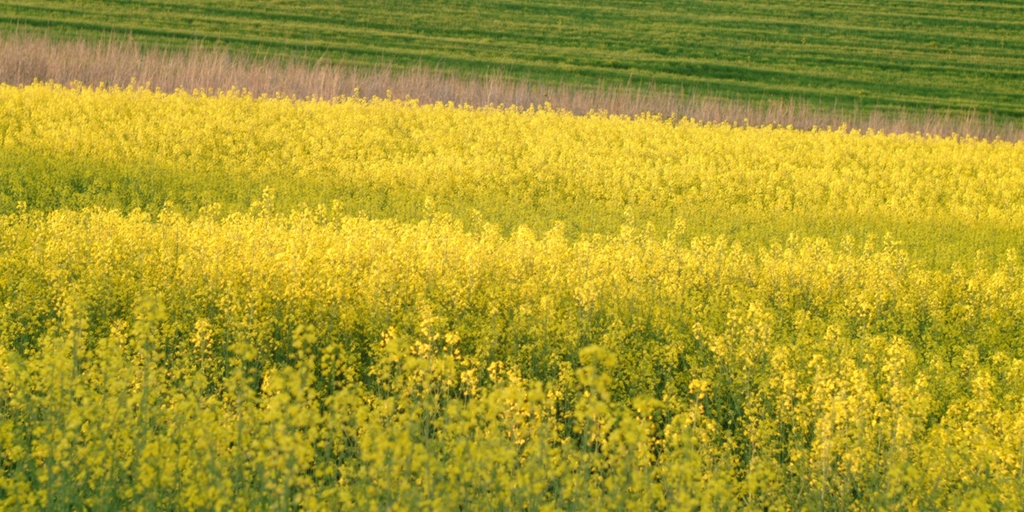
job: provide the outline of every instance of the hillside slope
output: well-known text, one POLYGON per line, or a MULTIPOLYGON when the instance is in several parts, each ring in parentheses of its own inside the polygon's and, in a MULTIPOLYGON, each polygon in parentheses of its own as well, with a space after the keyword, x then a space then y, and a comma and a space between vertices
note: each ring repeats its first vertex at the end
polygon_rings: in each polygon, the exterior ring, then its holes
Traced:
POLYGON ((597 4, 578 0, 552 2, 456 1, 422 3, 405 0, 381 0, 372 2, 284 1, 277 2, 172 0, 131 2, 103 1, 24 0, 0 4, 0 23, 81 34, 131 33, 140 40, 175 45, 198 39, 225 43, 232 48, 352 62, 438 63, 469 73, 501 68, 519 76, 585 84, 653 81, 662 86, 684 86, 689 91, 755 99, 794 96, 843 105, 975 110, 1013 117, 1024 116, 1024 6, 1018 2, 897 2, 893 1, 808 3, 792 0, 773 2, 736 1, 640 2, 613 0, 597 4))

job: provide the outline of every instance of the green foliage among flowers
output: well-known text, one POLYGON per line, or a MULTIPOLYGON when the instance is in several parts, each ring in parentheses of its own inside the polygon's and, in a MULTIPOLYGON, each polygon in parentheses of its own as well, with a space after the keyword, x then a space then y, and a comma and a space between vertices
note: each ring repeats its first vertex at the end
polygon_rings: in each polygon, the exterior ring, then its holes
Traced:
POLYGON ((0 504, 6 509, 459 509, 592 510, 799 509, 851 510, 1020 509, 1024 504, 1024 268, 1018 259, 1022 144, 717 126, 643 118, 575 117, 556 112, 423 106, 390 100, 309 101, 34 86, 0 89, 3 212, 0 225, 0 504), (1003 249, 979 264, 975 249, 1000 245, 1003 249), (730 215, 752 222, 748 230, 730 230, 730 215))

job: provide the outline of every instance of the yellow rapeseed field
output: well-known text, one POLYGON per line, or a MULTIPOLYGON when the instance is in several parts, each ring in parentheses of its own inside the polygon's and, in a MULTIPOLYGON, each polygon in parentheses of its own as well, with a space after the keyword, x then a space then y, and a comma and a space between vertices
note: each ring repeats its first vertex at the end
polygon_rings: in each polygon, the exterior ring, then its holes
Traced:
POLYGON ((693 510, 697 509, 848 510, 1024 509, 1024 262, 1024 143, 717 125, 652 117, 576 116, 546 108, 518 109, 420 105, 410 100, 252 98, 243 94, 33 85, 0 90, 0 509, 693 510))

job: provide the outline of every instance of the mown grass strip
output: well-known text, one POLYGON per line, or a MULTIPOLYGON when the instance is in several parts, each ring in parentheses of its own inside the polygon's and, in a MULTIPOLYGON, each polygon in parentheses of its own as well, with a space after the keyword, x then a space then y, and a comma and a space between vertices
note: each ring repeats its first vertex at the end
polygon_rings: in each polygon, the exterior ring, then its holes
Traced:
POLYGON ((469 73, 502 67, 514 76, 582 84, 652 81, 668 86, 684 85, 694 93, 713 93, 751 99, 795 96, 860 107, 977 110, 1015 118, 1024 117, 1024 6, 1014 2, 962 3, 880 2, 870 6, 844 1, 807 5, 791 0, 764 5, 746 1, 637 4, 620 0, 593 5, 581 2, 445 2, 426 5, 403 0, 352 5, 319 1, 270 5, 249 1, 207 3, 194 1, 140 2, 97 1, 84 5, 76 2, 31 0, 0 5, 0 18, 6 26, 22 25, 80 34, 127 33, 150 43, 179 45, 196 38, 223 43, 235 49, 362 64, 380 62, 441 64, 469 73))

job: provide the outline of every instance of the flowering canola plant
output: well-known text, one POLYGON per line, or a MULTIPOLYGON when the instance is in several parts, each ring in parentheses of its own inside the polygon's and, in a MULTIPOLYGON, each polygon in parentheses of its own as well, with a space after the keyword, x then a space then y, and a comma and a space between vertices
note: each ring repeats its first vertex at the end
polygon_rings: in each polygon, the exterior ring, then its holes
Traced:
POLYGON ((725 235, 734 240, 761 245, 784 241, 791 235, 827 238, 837 243, 849 234, 860 241, 889 234, 923 264, 944 269, 958 261, 971 264, 980 250, 991 262, 1008 249, 1024 250, 1024 143, 834 131, 802 131, 776 127, 740 127, 652 117, 578 116, 549 109, 483 108, 352 97, 326 101, 250 97, 238 91, 216 94, 178 92, 168 94, 139 89, 97 89, 39 84, 26 87, 0 87, 0 213, 15 213, 21 203, 35 210, 98 207, 159 213, 168 202, 187 215, 217 203, 224 212, 248 212, 270 187, 277 211, 324 207, 330 217, 361 216, 415 222, 437 213, 449 214, 472 230, 482 223, 494 223, 507 235, 523 224, 542 232, 560 225, 571 239, 585 233, 616 234, 624 223, 662 235, 683 227, 687 237, 725 235))
POLYGON ((1020 260, 1024 145, 973 140, 711 125, 646 117, 574 116, 548 109, 470 108, 381 99, 305 100, 38 85, 0 88, 0 448, 0 507, 7 509, 631 509, 1024 509, 1024 271, 1020 260))

